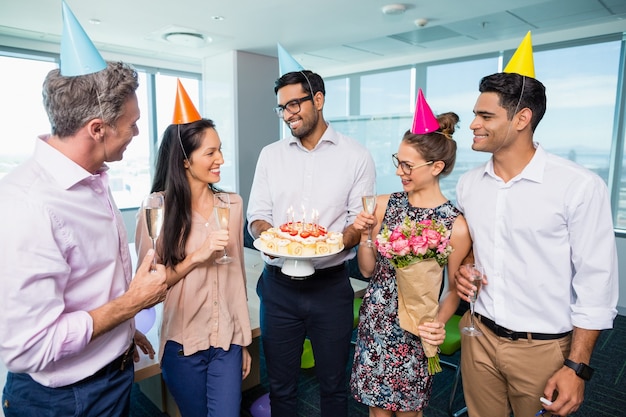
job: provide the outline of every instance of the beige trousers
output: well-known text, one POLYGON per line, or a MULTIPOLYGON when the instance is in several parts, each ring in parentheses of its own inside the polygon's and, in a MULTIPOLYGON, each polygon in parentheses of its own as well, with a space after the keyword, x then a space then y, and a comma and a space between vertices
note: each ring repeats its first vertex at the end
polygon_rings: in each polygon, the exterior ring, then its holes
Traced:
MULTIPOLYGON (((561 367, 570 350, 571 335, 555 340, 536 340, 520 339, 513 341, 496 335, 475 319, 475 324, 484 335, 476 337, 462 335, 461 354, 461 369, 464 395, 468 410, 469 417, 510 417, 512 411, 515 417, 534 416, 542 407, 540 400, 547 380, 561 367)), ((460 321, 460 328, 469 325, 469 310, 460 321)), ((546 413, 546 417, 551 415, 546 413)))

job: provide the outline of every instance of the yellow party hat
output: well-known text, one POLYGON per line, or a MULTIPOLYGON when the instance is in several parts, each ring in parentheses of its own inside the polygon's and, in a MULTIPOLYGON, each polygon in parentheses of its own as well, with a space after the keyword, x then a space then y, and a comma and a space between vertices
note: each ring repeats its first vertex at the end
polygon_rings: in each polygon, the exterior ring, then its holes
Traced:
POLYGON ((511 59, 504 69, 503 73, 516 73, 520 75, 535 78, 535 74, 531 36, 531 32, 529 31, 524 38, 511 58, 511 59))

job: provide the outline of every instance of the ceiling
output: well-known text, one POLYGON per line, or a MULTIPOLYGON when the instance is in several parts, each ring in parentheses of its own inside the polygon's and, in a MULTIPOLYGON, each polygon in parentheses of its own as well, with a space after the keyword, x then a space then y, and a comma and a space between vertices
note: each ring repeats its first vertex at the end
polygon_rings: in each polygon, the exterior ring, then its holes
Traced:
MULTIPOLYGON (((65 0, 98 49, 106 59, 127 59, 131 56, 154 62, 168 62, 175 67, 201 69, 202 58, 234 50, 276 56, 276 42, 281 43, 304 67, 326 75, 379 68, 505 49, 515 49, 527 31, 532 30, 533 45, 626 31, 626 0, 415 0, 398 4, 406 9, 401 14, 384 14, 381 8, 391 3, 381 0, 310 0, 306 2, 279 0, 181 0, 173 1, 151 0, 65 0), (172 44, 162 37, 168 32, 188 32, 201 35, 206 39, 199 47, 172 44), (99 24, 89 23, 96 18, 99 24)), ((0 44, 57 53, 62 29, 61 0, 0 0, 0 44)))

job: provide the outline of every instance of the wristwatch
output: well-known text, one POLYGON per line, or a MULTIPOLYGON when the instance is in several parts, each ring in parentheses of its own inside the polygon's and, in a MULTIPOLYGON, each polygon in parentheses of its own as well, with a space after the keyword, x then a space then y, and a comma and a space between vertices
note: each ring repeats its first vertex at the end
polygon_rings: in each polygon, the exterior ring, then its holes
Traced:
POLYGON ((569 359, 565 359, 564 365, 570 368, 575 371, 576 375, 586 381, 589 381, 593 375, 594 369, 590 367, 584 363, 577 363, 569 359))

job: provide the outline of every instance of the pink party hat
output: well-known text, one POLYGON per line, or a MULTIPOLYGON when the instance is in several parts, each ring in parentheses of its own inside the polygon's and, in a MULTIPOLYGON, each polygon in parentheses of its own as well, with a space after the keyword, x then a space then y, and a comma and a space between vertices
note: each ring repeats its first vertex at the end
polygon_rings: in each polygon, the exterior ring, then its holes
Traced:
POLYGON ((534 62, 531 36, 531 32, 529 31, 524 38, 511 58, 511 59, 503 71, 505 73, 516 73, 520 75, 535 78, 534 62))
POLYGON ((411 132, 414 134, 425 134, 437 131, 440 127, 437 120, 425 99, 421 87, 418 91, 418 95, 416 105, 411 132))
POLYGON ((61 40, 60 59, 60 71, 62 76, 77 76, 91 74, 105 69, 107 65, 64 0, 62 6, 63 27, 61 40))
POLYGON ((179 79, 177 79, 177 89, 175 101, 174 112, 172 124, 185 124, 194 122, 203 119, 193 104, 190 98, 179 79))

